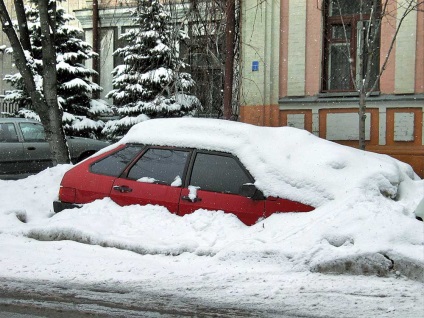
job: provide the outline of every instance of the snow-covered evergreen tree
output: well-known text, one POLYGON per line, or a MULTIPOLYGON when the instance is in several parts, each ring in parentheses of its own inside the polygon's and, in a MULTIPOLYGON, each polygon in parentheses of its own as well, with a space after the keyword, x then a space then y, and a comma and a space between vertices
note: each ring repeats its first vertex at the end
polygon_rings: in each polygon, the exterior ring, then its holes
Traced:
MULTIPOLYGON (((110 107, 106 104, 92 99, 93 94, 102 90, 100 86, 92 82, 90 78, 96 72, 82 64, 95 54, 89 44, 82 40, 83 30, 67 23, 75 18, 67 14, 63 8, 58 6, 56 12, 56 22, 55 39, 57 62, 58 102, 64 111, 63 122, 64 128, 67 135, 92 137, 98 136, 104 126, 104 122, 96 118, 100 115, 110 112, 110 107)), ((37 73, 42 75, 41 34, 39 14, 36 4, 38 0, 31 0, 32 5, 26 6, 26 11, 31 41, 32 52, 37 66, 37 73)), ((17 115, 26 117, 37 118, 37 114, 31 111, 31 101, 25 90, 20 73, 10 75, 6 75, 4 80, 10 83, 14 89, 5 93, 5 100, 17 102, 22 106, 17 115)))
POLYGON ((107 123, 103 132, 113 138, 121 136, 133 125, 148 118, 161 117, 176 117, 190 114, 201 106, 198 98, 190 94, 190 89, 195 85, 191 75, 180 71, 185 65, 176 53, 176 43, 186 37, 185 33, 172 29, 170 16, 164 9, 159 0, 137 0, 137 6, 132 12, 134 28, 125 33, 121 37, 128 45, 118 49, 113 54, 122 57, 124 64, 117 66, 112 73, 114 89, 106 96, 113 99, 121 119, 107 123))

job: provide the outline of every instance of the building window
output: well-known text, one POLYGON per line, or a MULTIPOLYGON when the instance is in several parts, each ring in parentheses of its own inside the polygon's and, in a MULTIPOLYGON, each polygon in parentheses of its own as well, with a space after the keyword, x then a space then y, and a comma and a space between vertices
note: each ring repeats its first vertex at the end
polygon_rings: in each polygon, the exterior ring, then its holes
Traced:
POLYGON ((192 93, 199 98, 204 109, 198 113, 199 116, 212 117, 222 117, 223 94, 224 78, 223 66, 225 62, 225 57, 224 42, 225 38, 222 29, 222 20, 215 21, 202 24, 193 22, 188 24, 188 29, 189 39, 186 44, 184 42, 180 47, 180 53, 190 66, 185 70, 191 74, 196 83, 195 87, 192 89, 192 93))
POLYGON ((357 89, 355 84, 364 78, 360 76, 360 58, 362 53, 363 59, 363 73, 367 75, 367 65, 370 64, 370 72, 368 72, 368 81, 367 90, 372 87, 377 77, 379 70, 379 51, 380 43, 379 30, 380 24, 378 19, 380 19, 380 5, 373 6, 374 0, 326 0, 324 8, 325 17, 324 40, 323 69, 323 80, 322 87, 324 92, 351 92, 357 89), (361 11, 361 1, 363 6, 361 11))

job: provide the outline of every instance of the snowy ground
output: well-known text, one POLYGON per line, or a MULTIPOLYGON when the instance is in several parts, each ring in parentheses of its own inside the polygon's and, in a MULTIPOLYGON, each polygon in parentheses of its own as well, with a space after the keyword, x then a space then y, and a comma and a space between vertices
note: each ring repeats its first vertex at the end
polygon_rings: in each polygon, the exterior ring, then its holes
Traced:
POLYGON ((422 180, 403 179, 396 201, 364 187, 326 203, 310 213, 275 215, 251 227, 246 226, 233 216, 220 212, 198 211, 191 215, 178 217, 157 206, 140 206, 120 207, 106 199, 89 204, 78 210, 66 210, 58 214, 52 213, 52 201, 56 199, 61 177, 71 166, 63 165, 18 181, 0 181, 0 280, 49 281, 59 284, 90 284, 112 289, 145 290, 161 294, 189 298, 219 306, 247 309, 262 316, 365 317, 421 317, 424 310, 424 225, 414 218, 413 211, 424 191, 422 180))

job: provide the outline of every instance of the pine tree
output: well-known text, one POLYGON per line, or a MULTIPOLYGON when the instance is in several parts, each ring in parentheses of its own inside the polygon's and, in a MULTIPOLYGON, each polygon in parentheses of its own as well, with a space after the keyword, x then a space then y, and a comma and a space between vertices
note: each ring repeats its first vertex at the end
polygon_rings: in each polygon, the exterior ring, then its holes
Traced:
POLYGON ((191 75, 180 71, 186 64, 177 56, 176 47, 177 42, 182 40, 187 36, 181 31, 174 31, 171 25, 171 18, 165 11, 159 0, 138 0, 136 9, 132 11, 134 28, 122 35, 121 39, 125 41, 127 45, 116 50, 113 54, 123 59, 123 64, 116 67, 112 73, 114 89, 106 96, 113 99, 121 119, 107 123, 103 132, 113 138, 121 136, 133 125, 148 118, 163 117, 174 117, 187 115, 192 113, 201 106, 198 98, 190 94, 190 89, 195 85, 191 75))
MULTIPOLYGON (((101 91, 101 87, 91 81, 90 77, 96 72, 82 64, 95 54, 89 44, 82 40, 83 30, 67 23, 75 18, 67 14, 64 9, 58 6, 56 12, 56 20, 55 41, 57 61, 58 102, 64 111, 63 124, 66 134, 74 136, 97 137, 100 133, 104 126, 104 122, 96 118, 100 115, 111 111, 107 104, 92 100, 92 94, 101 91)), ((6 75, 4 80, 10 83, 14 89, 5 93, 5 100, 17 102, 22 106, 17 115, 37 119, 38 115, 31 110, 31 101, 25 90, 20 73, 10 75, 6 75)), ((39 14, 36 4, 38 0, 32 0, 32 5, 26 6, 26 11, 31 41, 32 52, 35 59, 38 74, 42 74, 41 34, 39 14)))

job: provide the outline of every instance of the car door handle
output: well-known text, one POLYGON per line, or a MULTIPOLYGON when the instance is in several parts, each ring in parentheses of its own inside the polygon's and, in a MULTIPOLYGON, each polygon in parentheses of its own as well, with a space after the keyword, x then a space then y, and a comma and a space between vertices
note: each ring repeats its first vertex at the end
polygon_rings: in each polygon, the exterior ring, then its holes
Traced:
POLYGON ((202 199, 197 197, 196 197, 192 199, 188 196, 182 196, 181 199, 187 201, 194 203, 202 201, 202 199))
POLYGON ((27 150, 36 150, 36 148, 34 147, 27 147, 27 150))
POLYGON ((132 189, 126 186, 113 186, 113 189, 116 191, 118 191, 122 193, 127 193, 132 192, 132 189))

